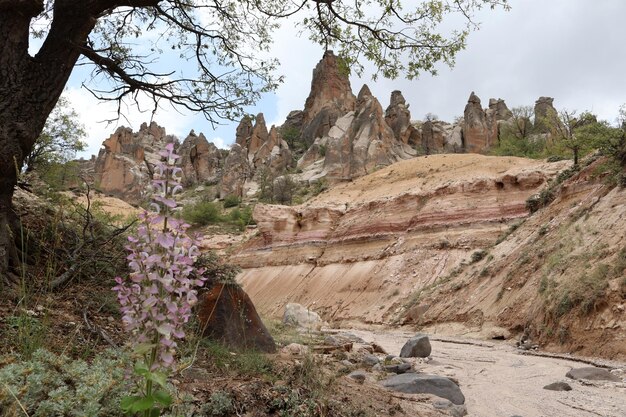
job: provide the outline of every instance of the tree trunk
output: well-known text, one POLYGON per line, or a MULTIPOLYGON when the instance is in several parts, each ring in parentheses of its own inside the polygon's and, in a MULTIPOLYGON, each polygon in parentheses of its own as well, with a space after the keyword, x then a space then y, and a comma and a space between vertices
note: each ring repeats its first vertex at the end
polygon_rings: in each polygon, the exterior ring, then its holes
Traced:
POLYGON ((97 13, 88 9, 87 2, 57 1, 54 6, 54 16, 49 33, 37 55, 33 57, 28 54, 30 21, 43 10, 43 0, 25 0, 14 2, 0 1, 0 78, 0 278, 5 282, 14 275, 19 264, 14 238, 19 222, 12 209, 12 199, 17 179, 25 158, 31 151, 44 126, 45 122, 61 94, 80 54, 79 46, 83 45, 97 20, 97 13))

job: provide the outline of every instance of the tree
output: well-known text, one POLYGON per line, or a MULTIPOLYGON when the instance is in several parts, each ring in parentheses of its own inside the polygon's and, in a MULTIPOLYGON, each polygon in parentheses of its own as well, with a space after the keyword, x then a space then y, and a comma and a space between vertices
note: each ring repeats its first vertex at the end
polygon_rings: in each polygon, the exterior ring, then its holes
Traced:
POLYGON ((27 172, 32 171, 35 167, 39 168, 53 164, 62 164, 67 162, 74 158, 76 152, 84 150, 86 145, 82 140, 85 136, 84 126, 79 122, 77 114, 64 97, 61 97, 46 122, 42 132, 36 141, 31 151, 25 158, 24 163, 27 172))
POLYGON ((510 135, 520 140, 526 140, 533 132, 533 124, 532 119, 534 114, 534 110, 532 106, 519 106, 511 109, 512 116, 503 128, 503 133, 510 135))
POLYGON ((425 0, 406 10, 400 2, 377 0, 367 4, 336 0, 0 0, 0 209, 0 275, 8 277, 10 269, 20 267, 12 231, 19 229, 17 219, 11 208, 13 190, 25 159, 32 149, 77 63, 93 67, 92 78, 86 83, 91 93, 102 100, 135 101, 147 96, 157 107, 167 102, 175 106, 203 113, 210 122, 239 117, 243 106, 254 103, 262 93, 274 89, 281 78, 273 74, 278 62, 267 57, 272 33, 279 21, 289 18, 313 40, 327 48, 339 46, 339 53, 353 72, 362 73, 361 59, 372 61, 378 74, 391 79, 402 74, 411 79, 423 72, 436 73, 435 64, 440 61, 452 65, 456 55, 464 46, 470 30, 477 27, 471 16, 481 7, 508 7, 507 0, 425 0), (173 51, 179 58, 195 62, 197 69, 195 73, 182 69, 162 70, 165 51, 173 51), (440 31, 443 16, 453 13, 464 16, 463 27, 446 35, 440 31), (29 54, 31 35, 42 38, 41 45, 34 55, 29 54), (151 32, 156 36, 142 36, 151 32))
POLYGON ((592 123, 588 123, 576 129, 575 133, 579 141, 591 144, 594 148, 598 148, 602 153, 614 159, 620 168, 626 167, 626 106, 622 106, 619 111, 619 115, 617 121, 617 126, 613 126, 609 123, 605 121, 601 121, 592 123))
POLYGON ((292 205, 293 197, 297 184, 295 183, 290 175, 285 175, 277 178, 273 181, 272 192, 273 198, 277 203, 285 205, 292 205))
POLYGON ((586 126, 590 126, 598 123, 596 116, 587 111, 582 113, 576 118, 576 111, 562 110, 553 116, 549 114, 544 123, 550 128, 550 137, 553 144, 557 147, 564 147, 573 153, 574 165, 578 165, 580 156, 594 147, 594 141, 590 140, 588 135, 579 135, 578 130, 586 126))

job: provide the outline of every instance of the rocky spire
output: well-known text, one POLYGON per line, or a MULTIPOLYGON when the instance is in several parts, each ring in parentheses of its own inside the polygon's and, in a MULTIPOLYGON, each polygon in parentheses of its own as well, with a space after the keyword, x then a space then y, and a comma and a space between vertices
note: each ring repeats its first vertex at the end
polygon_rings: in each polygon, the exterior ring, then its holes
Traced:
POLYGON ((480 98, 472 91, 464 111, 463 137, 465 142, 465 151, 479 153, 488 150, 492 143, 497 140, 497 127, 495 120, 491 123, 481 105, 480 98))
POLYGON ((409 109, 405 99, 400 91, 396 90, 391 93, 390 103, 385 112, 385 121, 390 126, 394 133, 395 138, 401 142, 413 146, 417 145, 419 138, 419 133, 411 124, 411 117, 409 109))
POLYGON ((545 97, 541 96, 536 100, 534 108, 534 127, 536 132, 541 133, 549 133, 551 124, 555 123, 559 123, 558 117, 558 113, 553 104, 554 99, 551 97, 545 97))
POLYGON ((245 148, 247 148, 249 140, 252 134, 253 126, 251 118, 246 114, 241 120, 239 124, 236 129, 236 138, 235 143, 236 143, 245 148))
POLYGON ((313 76, 310 93, 305 103, 302 136, 306 143, 311 144, 318 137, 326 135, 338 118, 350 111, 354 110, 356 100, 352 92, 347 71, 341 67, 341 60, 331 51, 326 51, 322 59, 313 71, 313 76))

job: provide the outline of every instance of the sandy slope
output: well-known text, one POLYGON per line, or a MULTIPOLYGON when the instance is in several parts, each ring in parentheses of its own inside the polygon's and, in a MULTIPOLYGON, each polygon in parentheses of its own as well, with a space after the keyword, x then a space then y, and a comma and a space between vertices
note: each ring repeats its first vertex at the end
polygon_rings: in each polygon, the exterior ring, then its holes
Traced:
MULTIPOLYGON (((433 349, 431 362, 417 364, 416 368, 422 372, 448 376, 457 379, 466 398, 466 406, 470 416, 491 417, 506 417, 516 415, 527 417, 562 417, 595 416, 618 417, 626 416, 626 363, 619 364, 618 374, 625 380, 621 383, 593 381, 583 382, 569 379, 564 376, 572 368, 588 366, 579 362, 520 354, 518 350, 505 342, 478 342, 474 345, 431 340, 433 349), (544 390, 542 386, 562 380, 572 386, 572 392, 559 392, 544 390)), ((379 331, 349 330, 367 341, 374 341, 393 354, 398 354, 403 345, 414 333, 389 330, 379 331)))

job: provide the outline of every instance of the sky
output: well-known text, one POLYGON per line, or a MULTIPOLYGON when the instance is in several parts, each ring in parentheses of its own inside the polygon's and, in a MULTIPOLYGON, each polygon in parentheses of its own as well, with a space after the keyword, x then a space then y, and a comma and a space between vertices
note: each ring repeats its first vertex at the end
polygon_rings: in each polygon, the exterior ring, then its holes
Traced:
MULTIPOLYGON (((352 89, 356 95, 363 84, 367 84, 386 109, 392 90, 401 90, 409 106, 413 120, 423 119, 427 113, 435 114, 442 120, 451 121, 462 114, 469 95, 473 91, 481 98, 483 107, 487 107, 489 98, 503 98, 509 107, 532 105, 539 96, 553 96, 556 109, 588 110, 611 122, 616 118, 619 106, 626 103, 626 56, 624 52, 626 0, 510 0, 511 11, 481 11, 476 18, 481 22, 481 29, 470 34, 466 49, 458 53, 454 68, 441 65, 437 76, 425 74, 416 80, 371 80, 371 71, 366 70, 361 79, 351 76, 352 89)), ((281 125, 290 111, 302 109, 309 93, 313 69, 322 56, 323 49, 304 38, 299 38, 291 25, 277 30, 271 53, 281 61, 278 73, 285 76, 285 82, 273 93, 266 94, 256 106, 244 109, 249 113, 263 112, 268 125, 281 125)), ((116 111, 111 104, 98 103, 81 85, 86 75, 78 69, 71 77, 65 94, 72 104, 86 128, 88 148, 78 156, 87 158, 99 150, 103 141, 119 126, 129 126, 136 131, 142 122, 149 121, 152 114, 130 107, 123 110, 124 118, 113 124, 101 123, 116 111)), ((219 147, 226 148, 234 142, 237 122, 226 122, 214 129, 201 115, 179 112, 165 107, 153 118, 170 133, 184 139, 191 129, 202 133, 219 147)))

